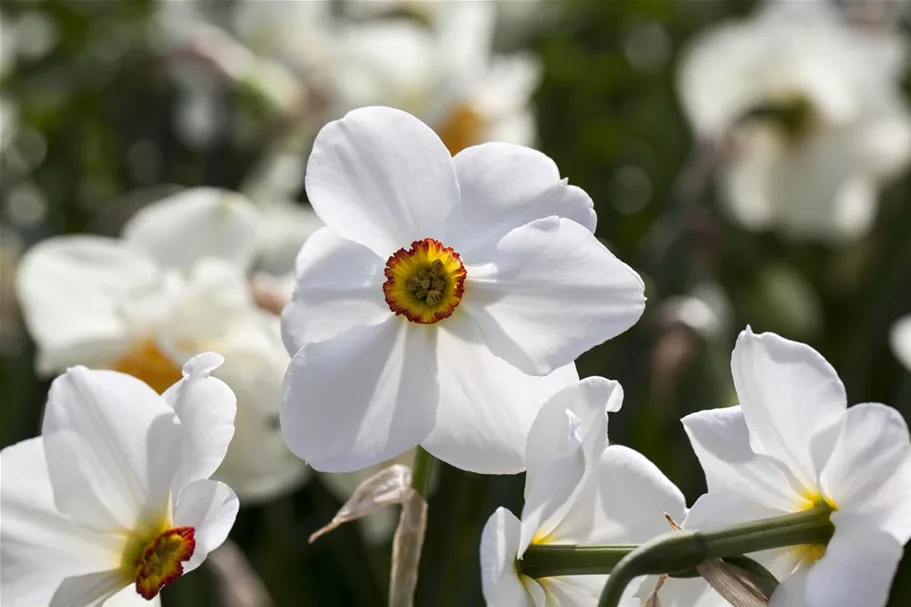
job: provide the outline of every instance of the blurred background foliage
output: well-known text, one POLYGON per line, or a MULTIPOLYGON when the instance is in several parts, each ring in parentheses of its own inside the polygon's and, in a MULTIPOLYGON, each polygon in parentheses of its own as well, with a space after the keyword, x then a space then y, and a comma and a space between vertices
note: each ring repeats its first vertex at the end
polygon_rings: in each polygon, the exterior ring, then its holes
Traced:
MULTIPOLYGON (((724 218, 710 176, 712 159, 695 146, 675 96, 675 69, 679 52, 695 32, 726 17, 749 13, 754 3, 744 0, 596 0, 550 5, 546 24, 509 40, 510 48, 525 47, 538 54, 544 65, 543 81, 535 95, 540 149, 553 158, 563 174, 593 197, 599 217, 598 236, 645 277, 649 302, 644 318, 629 332, 589 352, 578 361, 580 376, 601 375, 621 381, 626 394, 624 409, 611 417, 611 441, 634 447, 656 462, 692 501, 705 489, 701 472, 678 420, 691 411, 736 403, 728 367, 735 335, 747 324, 812 344, 833 364, 846 383, 850 403, 877 401, 893 405, 911 420, 911 374, 898 363, 888 348, 888 329, 895 319, 911 311, 911 181, 904 179, 887 190, 872 233, 846 247, 834 248, 745 231, 724 218)), ((222 131, 207 148, 198 148, 181 139, 173 121, 180 91, 166 72, 168 60, 149 43, 155 5, 151 0, 3 1, 3 12, 5 45, 15 36, 15 70, 3 69, 2 97, 15 102, 15 128, 4 118, 3 137, 13 140, 0 165, 2 308, 0 315, 0 446, 36 435, 49 382, 34 376, 32 344, 23 329, 12 290, 17 257, 32 243, 54 234, 88 232, 114 235, 134 210, 167 190, 168 184, 238 189, 269 148, 276 125, 256 95, 242 87, 223 86, 218 94, 238 128, 222 131)), ((307 536, 330 519, 341 503, 315 477, 294 495, 242 511, 232 535, 262 578, 276 605, 379 605, 386 597, 390 545, 366 543, 356 525, 345 526, 308 547, 307 536)), ((481 605, 478 547, 481 528, 495 507, 521 508, 522 477, 481 477, 442 465, 431 508, 417 600, 417 605, 481 605)), ((163 594, 166 607, 219 604, 213 575, 184 577, 163 594)), ((892 607, 911 605, 911 558, 905 558, 893 588, 892 607)), ((217 1, 226 11, 233 0, 217 1)))

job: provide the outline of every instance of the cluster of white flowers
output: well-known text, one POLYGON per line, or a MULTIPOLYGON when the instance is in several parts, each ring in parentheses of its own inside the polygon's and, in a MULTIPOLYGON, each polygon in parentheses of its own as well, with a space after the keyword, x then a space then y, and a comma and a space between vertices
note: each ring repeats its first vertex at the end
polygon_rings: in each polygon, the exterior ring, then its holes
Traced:
MULTIPOLYGON (((24 255, 16 287, 43 375, 62 373, 51 386, 40 435, 1 452, 0 584, 4 606, 115 607, 152 599, 226 540, 241 502, 253 504, 299 487, 310 467, 322 473, 352 473, 419 451, 463 470, 486 474, 526 473, 525 502, 519 517, 500 507, 484 527, 480 551, 484 598, 494 607, 595 607, 611 571, 533 574, 522 562, 550 546, 637 546, 672 531, 667 519, 699 533, 804 512, 822 511, 835 529, 828 543, 803 544, 752 553, 780 582, 768 603, 776 607, 883 607, 911 525, 911 437, 899 412, 870 402, 850 407, 836 371, 812 348, 768 333, 741 332, 731 360, 739 406, 693 413, 681 420, 706 477, 708 491, 688 510, 682 492, 644 455, 608 441, 608 415, 621 409, 623 389, 601 376, 580 379, 574 363, 580 355, 631 328, 645 310, 645 283, 595 236, 596 214, 589 194, 569 184, 549 157, 526 146, 535 138, 527 99, 537 79, 537 65, 525 56, 496 56, 491 49, 494 2, 350 2, 361 18, 340 20, 325 3, 296 2, 276 13, 265 3, 238 2, 235 28, 217 28, 187 2, 164 3, 183 17, 170 42, 219 58, 238 80, 269 78, 273 100, 288 109, 319 86, 335 116, 313 140, 304 185, 315 216, 283 206, 259 207, 240 194, 205 188, 185 190, 144 208, 127 223, 120 238, 82 235, 47 239, 24 255), (422 20, 372 19, 375 12, 415 11, 422 20), (299 246, 290 279, 286 249, 299 246)), ((904 55, 897 40, 852 31, 822 6, 770 5, 751 21, 724 26, 693 47, 680 72, 683 102, 700 137, 732 140, 721 176, 735 216, 751 227, 777 227, 801 236, 853 236, 869 226, 877 188, 911 157, 911 118, 896 90, 896 74, 904 55)), ((623 607, 722 607, 728 603, 706 580, 645 576, 623 594, 623 607)), ((205 101, 204 79, 186 78, 188 122, 205 101)), ((907 320, 893 331, 897 352, 910 360, 907 320)))
MULTIPOLYGON (((498 18, 514 25, 525 17, 514 5, 536 10, 535 2, 355 1, 342 4, 304 0, 291 0, 278 3, 242 1, 227 18, 207 13, 205 3, 163 2, 160 11, 161 47, 164 54, 198 53, 209 65, 174 61, 175 75, 184 95, 176 120, 184 135, 201 143, 214 136, 227 111, 219 105, 219 82, 227 77, 259 93, 280 113, 306 112, 308 116, 337 117, 354 108, 371 105, 386 105, 406 110, 433 127, 453 154, 472 144, 493 140, 531 145, 535 132, 529 99, 541 76, 537 59, 524 53, 496 54, 492 45, 498 18)), ((311 129, 321 122, 309 120, 311 129)))
MULTIPOLYGON (((810 347, 746 329, 739 340, 731 363, 741 406, 692 414, 683 420, 707 477, 709 490, 688 514, 682 494, 652 463, 631 449, 607 443, 607 414, 621 408, 622 388, 598 376, 579 381, 573 361, 579 354, 633 326, 644 310, 644 282, 595 238, 593 202, 581 189, 567 184, 549 158, 529 148, 499 142, 473 146, 452 157, 441 139, 421 121, 397 109, 374 107, 357 110, 326 126, 315 141, 307 172, 307 193, 324 226, 305 242, 296 262, 296 291, 281 316, 281 335, 291 358, 273 353, 276 320, 254 306, 243 276, 256 253, 256 210, 241 198, 211 190, 185 192, 137 214, 120 240, 85 236, 53 240, 31 250, 18 284, 41 352, 38 363, 49 372, 81 360, 123 372, 72 368, 53 383, 41 437, 3 450, 3 593, 10 605, 98 605, 110 598, 154 598, 162 587, 192 568, 227 537, 238 503, 228 486, 206 479, 216 471, 253 496, 287 472, 260 467, 250 454, 270 448, 261 399, 244 390, 261 382, 247 375, 288 367, 282 393, 281 428, 290 450, 319 471, 350 472, 399 456, 418 445, 448 464, 479 473, 528 473, 522 519, 498 509, 484 531, 481 552, 485 596, 491 605, 594 605, 608 574, 529 577, 520 566, 531 547, 590 544, 638 544, 662 534, 668 515, 691 529, 705 529, 827 506, 836 530, 829 545, 805 545, 758 555, 782 581, 772 600, 778 605, 884 605, 892 575, 911 531, 911 440, 901 415, 880 404, 846 407, 844 389, 833 369, 810 347), (226 377, 242 398, 238 422, 245 440, 234 440, 235 395, 210 372, 226 377), (203 349, 223 350, 229 362, 215 354, 191 355, 203 349), (233 448, 244 449, 242 459, 229 466, 233 448)), ((633 604, 654 600, 679 607, 724 603, 705 582, 646 578, 628 593, 633 604)))

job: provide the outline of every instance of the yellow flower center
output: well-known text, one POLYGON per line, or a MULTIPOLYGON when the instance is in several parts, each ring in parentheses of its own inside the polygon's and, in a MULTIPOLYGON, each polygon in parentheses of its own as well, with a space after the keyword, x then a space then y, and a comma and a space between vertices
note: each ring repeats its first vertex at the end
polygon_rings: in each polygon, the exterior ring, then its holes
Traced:
POLYGON ((172 583, 183 574, 183 563, 191 558, 195 550, 195 529, 191 527, 174 527, 165 529, 156 534, 141 533, 131 540, 125 551, 121 568, 125 579, 129 582, 135 582, 137 592, 148 600, 153 599, 165 585, 172 583))
POLYGON ((387 260, 385 275, 387 279, 383 286, 386 301, 395 315, 403 315, 410 321, 422 324, 431 324, 449 317, 460 303, 464 290, 466 271, 458 254, 451 248, 443 246, 439 241, 429 238, 413 242, 410 249, 400 249, 387 260))
POLYGON ((813 130, 819 120, 819 115, 812 101, 803 94, 792 94, 765 101, 750 109, 743 117, 743 121, 753 121, 768 124, 780 131, 789 142, 795 143, 800 141, 813 130))
POLYGON ((116 371, 122 372, 133 376, 145 382, 160 394, 182 378, 181 368, 170 359, 158 346, 154 339, 146 338, 139 342, 114 363, 111 368, 116 371))
POLYGON ((480 143, 484 121, 483 117, 468 103, 458 103, 445 117, 438 125, 436 129, 437 133, 452 155, 456 155, 460 151, 467 147, 480 143))

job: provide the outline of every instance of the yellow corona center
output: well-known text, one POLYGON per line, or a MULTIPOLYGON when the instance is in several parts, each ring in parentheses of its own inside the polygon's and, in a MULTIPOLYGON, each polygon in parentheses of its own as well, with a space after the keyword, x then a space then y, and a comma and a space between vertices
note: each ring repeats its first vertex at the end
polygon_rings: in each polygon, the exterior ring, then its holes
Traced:
MULTIPOLYGON (((805 493, 802 500, 798 506, 799 510, 804 511, 813 509, 824 505, 829 507, 833 511, 837 511, 838 507, 833 499, 823 496, 818 490, 812 490, 805 493)), ((826 546, 822 544, 802 544, 794 547, 800 561, 808 564, 814 563, 822 558, 826 552, 826 546)))
POLYGON ((449 317, 458 305, 464 292, 466 271, 457 252, 436 240, 430 238, 413 242, 410 249, 400 249, 387 260, 385 275, 387 279, 383 286, 385 298, 391 310, 398 315, 403 315, 410 321, 422 324, 431 324, 449 317))
POLYGON ((789 141, 793 143, 800 142, 815 128, 819 121, 819 115, 812 101, 803 94, 792 94, 768 100, 750 109, 744 116, 744 121, 753 121, 766 123, 777 129, 789 141))
POLYGON ((195 529, 191 527, 170 527, 167 523, 151 528, 135 533, 128 543, 122 559, 121 569, 125 582, 134 583, 139 594, 149 600, 153 599, 165 585, 172 583, 183 574, 183 563, 191 558, 195 550, 195 529))
POLYGON ((181 368, 177 365, 161 350, 153 339, 149 338, 139 342, 118 359, 112 366, 113 370, 131 375, 145 382, 160 394, 182 378, 181 368))
POLYGON ((439 136, 451 154, 455 155, 465 148, 480 142, 484 123, 483 117, 468 103, 458 103, 439 124, 436 130, 439 136))

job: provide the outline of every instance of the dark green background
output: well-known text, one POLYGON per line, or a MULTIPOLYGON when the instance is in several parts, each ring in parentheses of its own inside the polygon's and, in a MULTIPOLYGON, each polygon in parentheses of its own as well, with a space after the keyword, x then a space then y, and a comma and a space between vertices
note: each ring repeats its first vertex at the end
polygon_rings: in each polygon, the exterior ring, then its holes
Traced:
MULTIPOLYGON (((545 66, 544 81, 536 95, 541 149, 556 160, 562 174, 593 196, 599 216, 598 236, 645 277, 649 301, 645 316, 632 330, 584 355, 578 363, 581 376, 601 375, 621 381, 626 393, 624 409, 611 418, 611 440, 636 448, 653 460, 683 489, 691 503, 704 489, 704 481, 678 420, 688 412, 735 403, 728 364, 736 333, 748 323, 757 331, 771 330, 812 344, 836 367, 846 384, 850 402, 880 401, 911 415, 911 374, 897 363, 887 346, 889 324, 911 310, 911 196, 907 179, 887 190, 872 234, 840 250, 784 241, 772 235, 747 233, 723 218, 711 184, 689 206, 679 194, 679 174, 694 155, 692 139, 675 100, 674 75, 679 48, 694 32, 727 16, 749 13, 752 3, 741 1, 606 0, 560 3, 565 15, 522 42, 539 53, 545 66), (706 282, 718 282, 731 302, 730 325, 709 340, 668 319, 667 299, 706 282), (644 36, 654 54, 643 70, 631 66, 625 48, 644 36), (667 40, 667 56, 661 54, 661 36, 667 40)), ((0 199, 28 178, 43 189, 50 205, 46 221, 26 229, 11 224, 3 206, 3 222, 26 244, 55 234, 85 231, 113 234, 134 209, 125 193, 166 183, 236 188, 265 149, 265 137, 237 144, 225 137, 204 153, 189 149, 174 132, 172 119, 176 90, 145 42, 152 4, 144 0, 1 3, 9 15, 42 10, 55 23, 59 42, 49 56, 21 63, 1 87, 19 103, 23 122, 44 137, 48 148, 43 163, 27 174, 3 161, 0 199), (150 141, 159 151, 158 161, 138 173, 128 163, 128 150, 137 141, 150 141)), ((232 535, 263 578, 277 605, 383 605, 387 584, 390 546, 366 546, 352 524, 308 547, 307 536, 330 519, 340 504, 315 478, 294 496, 241 512, 232 535)), ((441 466, 439 489, 433 498, 417 600, 419 606, 481 605, 478 548, 481 527, 496 506, 520 509, 523 477, 483 477, 441 466)), ((0 444, 6 445, 37 434, 48 383, 32 374, 33 345, 7 323, 0 350, 0 444)), ((207 572, 185 577, 163 593, 166 607, 217 604, 207 572)), ((268 125, 263 107, 244 90, 224 90, 228 105, 268 125)), ((896 579, 891 607, 911 604, 911 559, 905 560, 896 579)), ((14 317, 14 310, 5 309, 4 322, 14 317)))

